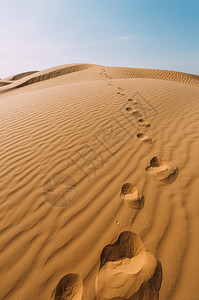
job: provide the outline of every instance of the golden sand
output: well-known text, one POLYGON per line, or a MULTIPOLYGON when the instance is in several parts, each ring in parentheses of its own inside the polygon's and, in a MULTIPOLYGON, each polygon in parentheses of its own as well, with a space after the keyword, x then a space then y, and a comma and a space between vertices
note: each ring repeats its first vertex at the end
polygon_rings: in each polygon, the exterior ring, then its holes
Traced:
POLYGON ((0 80, 0 248, 0 300, 24 300, 71 299, 76 300, 113 299, 174 299, 194 300, 199 299, 198 283, 199 279, 199 238, 199 157, 199 76, 172 71, 107 67, 85 64, 77 64, 58 67, 38 72, 19 74, 0 80))

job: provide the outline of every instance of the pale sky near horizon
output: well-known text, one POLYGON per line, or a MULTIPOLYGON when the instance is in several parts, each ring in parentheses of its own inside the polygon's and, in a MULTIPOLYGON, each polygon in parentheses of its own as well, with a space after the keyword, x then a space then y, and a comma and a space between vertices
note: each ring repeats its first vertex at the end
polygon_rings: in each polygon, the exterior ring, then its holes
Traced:
POLYGON ((8 76, 27 71, 44 69, 60 65, 74 63, 90 63, 111 66, 121 66, 141 68, 154 68, 180 71, 199 75, 199 0, 166 0, 37 0, 31 1, 23 0, 0 0, 0 24, 1 28, 0 49, 0 79, 8 76))

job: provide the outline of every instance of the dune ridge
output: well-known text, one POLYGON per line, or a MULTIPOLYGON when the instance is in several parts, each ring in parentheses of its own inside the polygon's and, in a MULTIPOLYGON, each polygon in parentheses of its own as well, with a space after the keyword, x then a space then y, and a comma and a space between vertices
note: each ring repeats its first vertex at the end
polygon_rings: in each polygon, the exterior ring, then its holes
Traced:
MULTIPOLYGON (((85 69, 93 65, 85 64, 75 64, 71 65, 68 65, 56 67, 41 71, 35 71, 22 73, 8 78, 11 81, 17 81, 15 82, 11 82, 10 86, 9 84, 9 89, 17 88, 32 84, 50 79, 73 72, 76 72, 85 69)), ((4 90, 3 89, 0 91, 0 92, 4 90)))
MULTIPOLYGON (((105 77, 106 80, 111 78, 115 79, 136 78, 146 78, 164 80, 172 81, 181 83, 188 84, 195 86, 199 86, 199 76, 197 75, 167 70, 150 69, 117 67, 102 67, 97 65, 89 64, 72 64, 70 65, 65 65, 52 68, 41 71, 36 71, 26 72, 5 78, 5 79, 0 80, 0 93, 13 89, 23 87, 27 85, 38 83, 44 81, 79 71, 83 71, 87 69, 92 67, 94 72, 105 77), (10 86, 3 87, 8 84, 10 86), (102 71, 99 74, 99 69, 102 71)), ((85 80, 96 80, 95 76, 90 77, 85 76, 85 80)), ((84 74, 81 74, 81 78, 84 79, 84 74)))
MULTIPOLYGON (((54 299, 69 287, 77 286, 79 299, 88 300, 97 300, 96 279, 100 271, 102 251, 109 245, 115 243, 122 232, 132 232, 141 239, 145 249, 157 259, 158 270, 162 269, 162 280, 158 299, 195 299, 199 297, 198 284, 199 252, 198 237, 198 202, 199 184, 198 175, 199 163, 198 156, 199 134, 199 89, 188 81, 186 74, 180 83, 173 72, 173 81, 148 78, 126 78, 123 68, 93 66, 85 69, 24 86, 19 89, 13 89, 0 94, 0 230, 0 264, 1 300, 24 299, 35 300, 54 299), (154 174, 148 174, 146 170, 153 158, 159 156, 162 161, 178 168, 178 176, 170 184, 158 180, 154 174), (130 200, 145 197, 140 206, 126 205, 124 197, 130 194, 130 200), (140 126, 140 119, 151 126, 140 126), (152 143, 145 143, 146 138, 152 139, 152 143), (110 74, 114 74, 121 78, 112 78, 110 74), (126 183, 130 184, 124 189, 126 183)), ((134 299, 152 299, 147 281, 140 286, 138 294, 134 293, 134 299)), ((122 258, 126 263, 130 257, 122 258)), ((113 285, 117 283, 111 276, 113 285)), ((37 76, 37 73, 28 76, 37 76)), ((158 277, 156 272, 154 280, 158 277)))
POLYGON ((108 76, 112 77, 116 79, 123 78, 148 78, 155 79, 172 81, 181 83, 188 84, 195 86, 199 86, 199 76, 197 75, 186 73, 174 71, 167 70, 151 69, 133 68, 129 68, 113 67, 109 68, 107 67, 106 71, 108 76))
POLYGON ((14 75, 6 78, 6 80, 15 81, 13 80, 18 80, 22 78, 33 74, 39 72, 37 71, 28 71, 30 72, 25 72, 14 75))

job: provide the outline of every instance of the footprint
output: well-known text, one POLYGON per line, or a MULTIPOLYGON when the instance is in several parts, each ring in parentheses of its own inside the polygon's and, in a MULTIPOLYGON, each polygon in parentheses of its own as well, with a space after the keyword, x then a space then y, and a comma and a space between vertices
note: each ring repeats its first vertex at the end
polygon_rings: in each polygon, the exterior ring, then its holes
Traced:
POLYGON ((56 288, 55 296, 54 300, 82 300, 83 290, 83 282, 81 278, 78 274, 70 273, 63 277, 59 282, 56 288))
POLYGON ((162 277, 162 269, 161 264, 154 255, 146 250, 139 236, 131 231, 126 231, 121 233, 115 243, 107 245, 103 250, 101 254, 100 268, 96 278, 95 287, 97 298, 101 300, 116 299, 130 300, 131 299, 146 299, 144 300, 158 299, 158 296, 161 285, 162 277))
POLYGON ((117 94, 120 94, 120 92, 117 92, 117 94))
POLYGON ((144 119, 140 119, 138 120, 139 124, 139 127, 143 127, 141 128, 146 127, 150 127, 150 123, 144 120, 144 119))
POLYGON ((135 117, 141 117, 141 115, 137 110, 132 108, 133 107, 126 107, 126 111, 133 114, 135 117))
POLYGON ((128 100, 130 103, 131 101, 133 105, 134 103, 134 105, 139 103, 137 101, 132 99, 133 98, 129 98, 128 100))
POLYGON ((137 138, 141 140, 142 141, 147 144, 151 144, 152 143, 152 139, 147 137, 147 136, 142 133, 138 133, 137 136, 137 138))
POLYGON ((150 162, 150 166, 146 167, 145 169, 148 174, 154 174, 157 179, 162 181, 166 183, 171 183, 175 181, 177 177, 179 172, 177 167, 171 163, 168 163, 162 160, 161 159, 159 155, 154 157, 153 157, 150 162))
POLYGON ((135 108, 132 112, 132 114, 136 117, 141 117, 142 116, 135 108))
POLYGON ((126 107, 126 111, 131 112, 133 111, 133 108, 129 107, 126 107))
POLYGON ((142 209, 144 205, 144 198, 142 194, 138 191, 137 187, 134 186, 130 183, 126 183, 122 185, 120 196, 120 199, 124 201, 125 204, 129 207, 133 209, 142 209))

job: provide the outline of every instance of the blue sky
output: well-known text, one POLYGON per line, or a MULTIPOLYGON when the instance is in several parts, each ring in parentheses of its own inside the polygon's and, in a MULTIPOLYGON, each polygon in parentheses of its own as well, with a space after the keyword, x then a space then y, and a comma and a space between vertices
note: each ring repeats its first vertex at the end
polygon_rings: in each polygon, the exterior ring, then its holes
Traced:
POLYGON ((199 0, 94 0, 36 0, 32 1, 24 0, 0 0, 0 24, 1 28, 0 43, 0 78, 30 70, 40 70, 59 65, 73 63, 92 63, 102 65, 165 69, 181 71, 190 73, 199 74, 199 0))

